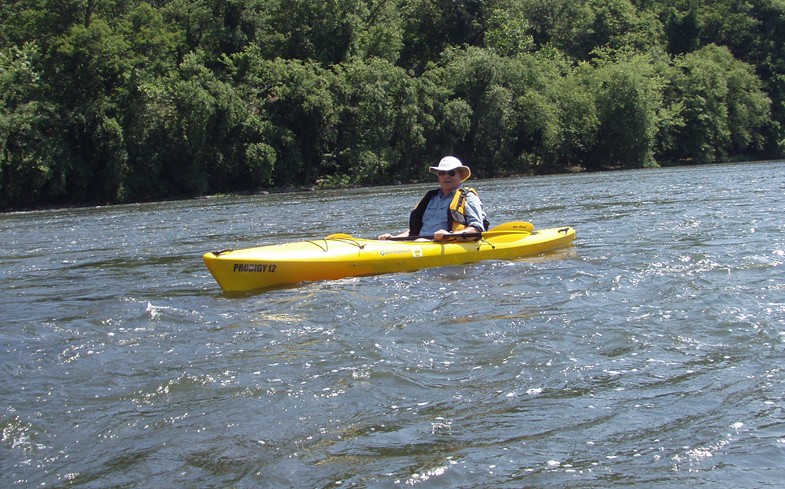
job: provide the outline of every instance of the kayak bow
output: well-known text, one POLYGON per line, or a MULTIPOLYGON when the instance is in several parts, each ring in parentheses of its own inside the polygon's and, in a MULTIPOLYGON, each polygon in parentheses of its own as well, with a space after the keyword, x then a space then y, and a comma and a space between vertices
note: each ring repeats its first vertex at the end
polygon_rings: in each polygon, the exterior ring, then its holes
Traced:
POLYGON ((203 255, 205 264, 222 289, 227 292, 242 292, 301 282, 339 279, 349 277, 413 271, 425 268, 461 264, 490 259, 508 259, 538 254, 567 246, 576 238, 576 231, 570 226, 534 231, 530 223, 504 223, 483 233, 480 239, 473 241, 427 241, 417 240, 397 241, 356 238, 347 234, 332 234, 322 239, 208 253, 203 255))

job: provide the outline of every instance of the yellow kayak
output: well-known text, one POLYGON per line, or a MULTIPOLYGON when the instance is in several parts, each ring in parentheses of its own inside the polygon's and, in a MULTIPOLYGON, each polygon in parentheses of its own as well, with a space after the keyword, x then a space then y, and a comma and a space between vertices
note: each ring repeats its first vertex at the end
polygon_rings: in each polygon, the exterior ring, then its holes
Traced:
POLYGON ((488 259, 508 259, 536 254, 570 245, 576 237, 576 231, 570 226, 533 231, 532 224, 525 222, 508 222, 495 227, 479 235, 475 241, 438 241, 409 238, 402 240, 380 240, 357 238, 347 234, 332 234, 322 239, 242 249, 205 253, 203 258, 207 267, 222 289, 227 292, 251 291, 281 285, 310 281, 331 280, 349 277, 413 271, 424 268, 463 264, 488 259))

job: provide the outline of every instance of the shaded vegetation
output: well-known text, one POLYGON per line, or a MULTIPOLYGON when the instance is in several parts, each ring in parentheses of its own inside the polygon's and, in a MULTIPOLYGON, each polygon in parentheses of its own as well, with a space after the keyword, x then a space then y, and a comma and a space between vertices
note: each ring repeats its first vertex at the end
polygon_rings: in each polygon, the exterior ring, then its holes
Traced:
POLYGON ((0 4, 0 208, 126 202, 314 184, 378 184, 422 179, 425 167, 450 152, 464 159, 479 177, 560 172, 577 167, 589 170, 648 167, 664 162, 707 163, 742 158, 776 158, 785 155, 785 0, 291 0, 11 0, 0 4))

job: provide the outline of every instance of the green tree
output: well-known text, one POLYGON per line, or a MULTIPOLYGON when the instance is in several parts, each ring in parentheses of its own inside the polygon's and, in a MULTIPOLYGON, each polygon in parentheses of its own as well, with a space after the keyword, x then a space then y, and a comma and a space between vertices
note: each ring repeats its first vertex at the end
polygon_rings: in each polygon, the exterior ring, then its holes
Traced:
POLYGON ((530 25, 521 8, 500 8, 493 11, 488 21, 484 39, 485 47, 493 49, 502 56, 511 56, 531 52, 534 48, 534 40, 530 32, 530 25))
POLYGON ((677 74, 666 95, 669 99, 683 106, 682 116, 685 124, 673 137, 675 144, 673 151, 664 156, 681 159, 691 159, 701 163, 726 160, 730 156, 759 148, 763 140, 762 129, 769 115, 770 100, 761 89, 761 83, 750 66, 734 58, 727 48, 714 45, 709 45, 697 51, 683 55, 676 60, 677 74))
POLYGON ((680 10, 673 6, 666 9, 663 15, 664 19, 664 27, 667 39, 668 52, 677 55, 683 54, 700 48, 700 37, 701 31, 699 19, 699 10, 697 1, 692 0, 686 7, 686 10, 680 10))
POLYGON ((334 152, 339 110, 335 101, 334 86, 334 74, 316 62, 280 59, 264 60, 257 48, 250 48, 233 58, 234 82, 243 85, 244 99, 259 120, 263 119, 268 126, 265 133, 269 143, 276 151, 276 162, 272 182, 278 186, 313 182, 323 174, 335 168, 334 152))
POLYGON ((359 0, 345 0, 338 2, 331 0, 286 0, 279 2, 277 7, 271 15, 271 25, 275 31, 265 36, 273 49, 269 57, 278 56, 285 59, 293 59, 315 61, 327 66, 347 60, 355 43, 361 24, 361 16, 367 13, 367 6, 359 0))
POLYGON ((636 168, 655 165, 654 153, 661 114, 664 110, 663 89, 665 82, 659 75, 651 58, 643 55, 622 56, 618 57, 611 56, 598 58, 595 68, 589 70, 586 76, 590 90, 595 94, 599 124, 597 140, 586 162, 587 167, 594 169, 609 167, 636 168))
POLYGON ((519 55, 514 58, 499 57, 493 50, 470 48, 466 50, 451 50, 441 65, 432 67, 425 75, 433 84, 441 87, 435 103, 435 114, 443 148, 457 153, 472 161, 478 175, 487 177, 520 172, 554 172, 581 161, 582 156, 595 139, 598 123, 595 100, 578 77, 574 76, 571 63, 563 58, 545 56, 539 53, 519 55))
POLYGON ((448 47, 471 46, 481 46, 485 33, 485 24, 497 2, 490 0, 404 0, 401 7, 403 19, 403 33, 404 45, 401 55, 401 65, 419 73, 424 70, 428 62, 437 60, 442 52, 448 47))
POLYGON ((581 36, 585 44, 584 52, 589 53, 599 48, 608 48, 614 50, 632 50, 636 52, 651 53, 661 50, 665 43, 665 37, 662 25, 657 16, 644 10, 638 10, 630 0, 589 0, 588 3, 591 13, 589 28, 581 36))
POLYGON ((755 38, 759 30, 760 20, 755 18, 753 10, 753 3, 748 1, 728 0, 703 0, 699 12, 700 33, 702 37, 701 42, 702 47, 711 44, 724 45, 733 53, 736 58, 745 59, 751 48, 755 46, 755 38))
POLYGON ((450 151, 469 161, 478 176, 559 171, 576 164, 590 169, 649 166, 659 160, 707 162, 739 157, 778 157, 785 152, 785 0, 296 0, 14 0, 0 5, 0 206, 131 201, 314 183, 378 183, 421 178, 425 164, 450 151))
POLYGON ((666 41, 662 24, 655 12, 637 8, 632 0, 523 0, 521 4, 524 14, 529 21, 535 44, 539 46, 551 45, 572 57, 579 60, 589 60, 594 49, 624 49, 648 52, 660 50, 666 41))
POLYGON ((184 50, 185 40, 185 34, 175 25, 170 25, 165 19, 161 12, 146 2, 142 2, 121 19, 118 26, 118 33, 128 42, 129 69, 138 74, 142 72, 147 76, 164 76, 170 71, 175 69, 180 59, 180 52, 184 50))
POLYGON ((145 175, 154 177, 152 181, 167 183, 165 188, 148 190, 147 193, 183 196, 193 196, 211 192, 220 192, 256 189, 270 183, 275 166, 275 155, 267 140, 267 127, 264 120, 254 113, 242 91, 230 83, 217 77, 204 63, 198 53, 187 56, 176 72, 160 83, 147 86, 142 93, 149 118, 140 118, 139 125, 147 129, 134 147, 134 186, 136 194, 145 195, 145 175), (147 143, 152 144, 156 151, 153 155, 147 149, 147 143))
POLYGON ((364 2, 366 9, 358 8, 358 30, 355 36, 354 45, 351 54, 364 59, 375 57, 381 58, 394 64, 398 61, 403 45, 403 21, 398 7, 399 1, 393 0, 371 0, 364 2))
POLYGON ((535 45, 539 47, 552 46, 563 52, 575 56, 575 50, 580 46, 579 39, 581 33, 585 31, 591 16, 591 12, 585 1, 563 0, 521 0, 521 6, 524 17, 528 20, 535 45))
MULTIPOLYGON (((490 50, 472 47, 467 49, 452 49, 445 51, 440 65, 431 67, 424 75, 434 85, 442 88, 435 107, 435 116, 440 124, 453 124, 445 121, 448 115, 445 111, 448 107, 452 112, 459 108, 462 115, 472 115, 468 132, 451 130, 442 132, 442 137, 452 135, 461 139, 446 142, 447 147, 453 148, 455 153, 475 162, 471 165, 477 176, 494 176, 510 157, 510 125, 513 114, 513 95, 508 83, 508 69, 505 59, 490 50), (467 104, 470 110, 464 109, 467 104)), ((458 127, 466 126, 462 121, 458 127)))
POLYGON ((130 73, 128 61, 130 57, 129 45, 123 37, 115 32, 105 20, 94 18, 89 25, 74 25, 67 34, 58 38, 48 54, 45 68, 47 73, 51 98, 64 113, 65 143, 68 149, 68 167, 65 184, 69 195, 74 202, 113 202, 122 198, 122 186, 126 170, 123 130, 117 120, 122 116, 118 95, 123 89, 130 73))
MULTIPOLYGON (((596 101, 593 92, 589 90, 580 69, 576 70, 565 60, 536 54, 520 61, 526 64, 529 75, 516 92, 520 94, 516 100, 517 114, 516 129, 520 142, 516 152, 520 161, 510 169, 514 170, 541 173, 559 172, 569 166, 580 165, 584 162, 585 155, 595 142, 599 125, 596 101)), ((523 73, 524 69, 515 69, 516 73, 523 73)))
POLYGON ((40 95, 42 88, 41 74, 33 67, 39 54, 35 44, 25 44, 20 48, 0 49, 0 208, 31 206, 63 201, 67 196, 62 180, 64 176, 63 163, 65 159, 59 128, 57 113, 53 105, 41 100, 40 95))
POLYGON ((418 82, 407 74, 403 69, 381 59, 372 59, 367 61, 356 60, 336 67, 337 104, 341 107, 336 160, 339 173, 349 175, 349 181, 367 183, 386 183, 394 179, 408 179, 422 170, 417 164, 425 148, 426 132, 432 124, 432 119, 420 109, 424 104, 418 82))
POLYGON ((764 130, 765 137, 764 150, 767 155, 785 156, 785 0, 756 0, 751 2, 753 6, 752 13, 758 21, 754 45, 742 59, 754 66, 763 84, 763 88, 772 100, 771 109, 771 116, 764 130))
POLYGON ((163 3, 159 10, 165 22, 177 28, 184 35, 184 44, 180 49, 179 55, 182 56, 189 52, 194 52, 198 50, 216 53, 219 49, 218 28, 213 9, 214 0, 168 0, 163 3))

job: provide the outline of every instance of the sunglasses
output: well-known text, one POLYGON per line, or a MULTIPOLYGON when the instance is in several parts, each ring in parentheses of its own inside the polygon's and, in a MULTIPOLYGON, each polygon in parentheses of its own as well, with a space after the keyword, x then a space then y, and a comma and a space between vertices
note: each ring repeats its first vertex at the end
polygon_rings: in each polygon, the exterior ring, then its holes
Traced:
POLYGON ((446 174, 448 174, 450 176, 455 176, 456 172, 455 170, 450 170, 448 171, 439 171, 438 174, 439 176, 443 176, 446 174))

